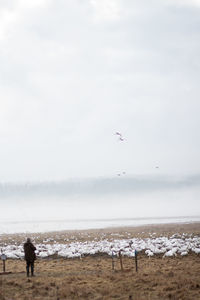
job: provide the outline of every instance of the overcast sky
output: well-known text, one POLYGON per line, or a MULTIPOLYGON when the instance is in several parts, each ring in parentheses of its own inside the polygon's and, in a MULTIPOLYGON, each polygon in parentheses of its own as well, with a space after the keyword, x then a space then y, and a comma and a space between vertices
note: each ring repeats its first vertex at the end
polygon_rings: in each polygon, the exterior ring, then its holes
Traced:
POLYGON ((84 178, 115 177, 119 173, 126 172, 125 176, 191 176, 200 173, 200 119, 199 115, 200 107, 200 0, 62 0, 0 0, 0 181, 38 181, 61 180, 72 178, 84 178), (119 141, 116 131, 122 132, 125 141, 119 141))

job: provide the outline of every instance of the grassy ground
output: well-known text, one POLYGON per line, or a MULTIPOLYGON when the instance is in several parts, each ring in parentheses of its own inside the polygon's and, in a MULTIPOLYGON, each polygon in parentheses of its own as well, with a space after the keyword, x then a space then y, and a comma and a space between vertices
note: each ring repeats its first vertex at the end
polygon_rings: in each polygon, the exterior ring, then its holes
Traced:
POLYGON ((139 300, 156 299, 182 299, 189 300, 200 299, 200 257, 194 254, 183 257, 168 258, 154 257, 149 258, 140 253, 138 259, 139 265, 138 273, 135 272, 134 264, 134 260, 130 258, 123 258, 123 264, 124 270, 122 271, 120 266, 119 259, 115 258, 115 271, 112 270, 112 262, 111 258, 106 256, 86 257, 82 259, 53 259, 37 260, 35 264, 35 277, 26 278, 25 261, 7 260, 7 271, 13 272, 10 274, 0 276, 0 299, 22 299, 84 299, 103 299, 107 300, 114 299, 135 299, 139 300))
MULTIPOLYGON (((25 260, 6 260, 6 271, 12 273, 5 275, 0 274, 0 300, 12 300, 17 299, 21 300, 36 299, 40 300, 55 299, 76 299, 109 300, 113 299, 140 300, 146 300, 155 299, 159 300, 170 299, 196 300, 200 299, 200 255, 191 253, 187 256, 166 257, 156 256, 149 258, 143 253, 139 253, 138 258, 138 273, 135 272, 135 267, 133 258, 123 257, 123 264, 124 270, 121 270, 119 259, 115 257, 115 270, 112 270, 112 259, 104 255, 92 257, 85 257, 81 259, 67 259, 59 258, 37 259, 35 265, 35 277, 26 278, 25 260)), ((75 232, 68 232, 35 234, 31 236, 35 242, 42 241, 47 238, 52 238, 52 241, 63 242, 67 243, 76 240, 110 239, 115 238, 149 237, 152 233, 156 236, 170 236, 174 233, 184 233, 200 235, 200 224, 186 224, 184 225, 162 225, 158 226, 118 229, 111 229, 75 232)), ((19 244, 25 240, 26 235, 5 235, 1 237, 1 243, 14 241, 19 244)), ((0 261, 0 271, 2 271, 2 261, 0 261)))

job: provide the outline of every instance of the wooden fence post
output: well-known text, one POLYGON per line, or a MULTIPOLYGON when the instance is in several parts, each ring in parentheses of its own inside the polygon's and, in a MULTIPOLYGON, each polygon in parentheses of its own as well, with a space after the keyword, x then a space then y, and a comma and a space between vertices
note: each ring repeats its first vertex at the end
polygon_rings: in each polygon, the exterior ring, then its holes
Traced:
POLYGON ((138 253, 136 249, 135 251, 135 262, 136 272, 138 272, 138 264, 137 257, 138 253))
POLYGON ((4 254, 1 255, 1 259, 3 262, 3 271, 5 274, 6 271, 5 262, 7 258, 8 257, 4 254))
POLYGON ((114 252, 112 250, 112 270, 114 270, 114 252))
POLYGON ((123 267, 122 256, 121 252, 122 250, 119 251, 119 256, 120 260, 121 270, 123 270, 123 267))

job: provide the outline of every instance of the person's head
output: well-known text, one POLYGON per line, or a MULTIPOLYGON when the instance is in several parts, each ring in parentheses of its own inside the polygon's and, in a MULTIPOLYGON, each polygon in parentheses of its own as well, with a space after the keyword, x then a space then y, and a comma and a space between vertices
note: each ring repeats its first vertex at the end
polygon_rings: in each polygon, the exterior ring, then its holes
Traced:
POLYGON ((31 241, 31 239, 29 238, 27 238, 27 243, 30 243, 31 241))

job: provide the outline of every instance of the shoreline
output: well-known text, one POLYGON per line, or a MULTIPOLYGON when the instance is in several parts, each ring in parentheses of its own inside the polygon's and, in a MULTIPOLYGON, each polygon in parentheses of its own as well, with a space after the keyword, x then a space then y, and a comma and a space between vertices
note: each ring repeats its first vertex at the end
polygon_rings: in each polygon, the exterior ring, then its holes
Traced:
POLYGON ((143 226, 148 226, 174 224, 181 224, 200 223, 200 216, 186 216, 182 217, 178 217, 140 218, 134 218, 102 219, 89 219, 67 220, 57 220, 19 221, 0 221, 0 235, 21 234, 25 233, 28 234, 46 233, 70 231, 79 231, 88 230, 86 231, 95 230, 110 229, 130 227, 137 228, 143 226))
POLYGON ((89 241, 96 240, 96 241, 104 239, 112 240, 114 238, 120 239, 141 238, 141 239, 151 237, 151 236, 158 237, 164 236, 169 237, 175 234, 185 234, 193 236, 196 235, 200 236, 200 222, 180 223, 154 224, 134 226, 129 226, 111 227, 96 229, 85 229, 77 230, 73 229, 69 230, 53 231, 49 232, 19 233, 6 233, 0 234, 0 244, 5 243, 9 244, 11 241, 17 243, 17 244, 22 243, 29 237, 36 243, 40 243, 42 241, 52 239, 52 241, 60 242, 67 244, 73 241, 82 241, 80 242, 89 241))

